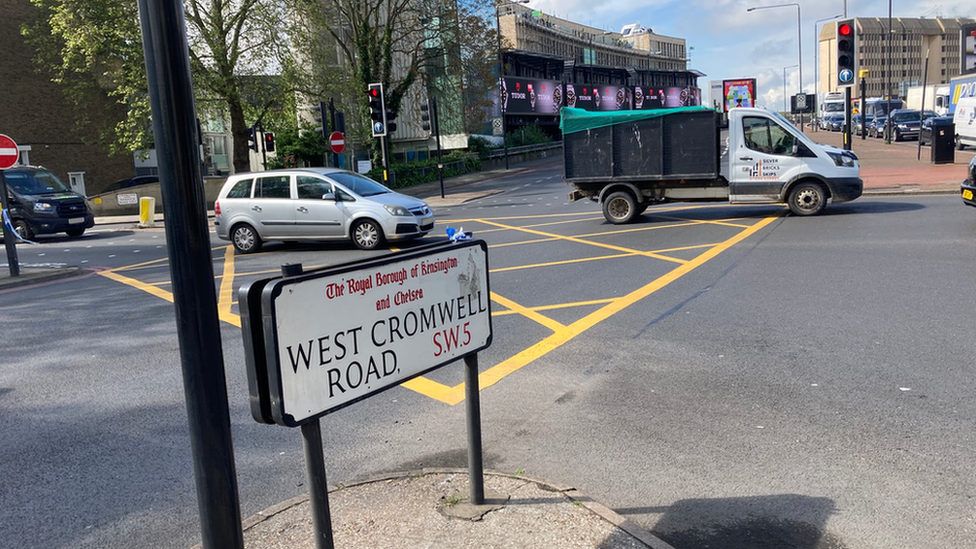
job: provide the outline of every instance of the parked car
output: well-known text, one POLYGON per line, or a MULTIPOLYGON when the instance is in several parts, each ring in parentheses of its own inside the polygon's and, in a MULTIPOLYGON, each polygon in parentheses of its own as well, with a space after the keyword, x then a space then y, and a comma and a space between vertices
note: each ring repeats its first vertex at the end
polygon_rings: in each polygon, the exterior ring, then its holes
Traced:
POLYGON ((963 200, 966 205, 976 207, 976 197, 974 197, 974 193, 976 193, 976 155, 971 160, 968 166, 967 179, 962 182, 961 191, 963 200))
POLYGON ((891 140, 898 141, 908 138, 918 138, 921 122, 921 114, 918 110, 906 109, 897 109, 892 111, 889 120, 891 136, 891 140))
POLYGON ((872 124, 874 119, 873 115, 867 116, 857 115, 858 117, 855 124, 855 129, 854 131, 856 135, 860 136, 863 130, 866 132, 866 128, 871 124, 872 124))
POLYGON ((264 241, 333 240, 350 239, 360 249, 373 249, 385 242, 422 237, 434 228, 434 214, 426 203, 416 198, 397 193, 365 176, 349 171, 332 168, 299 168, 240 174, 229 177, 218 195, 215 205, 215 227, 218 238, 231 241, 240 254, 259 251, 264 241))
POLYGON ((154 183, 158 183, 159 179, 158 175, 149 175, 147 176, 137 176, 116 181, 105 188, 101 193, 113 192, 133 187, 154 183))
POLYGON ((932 144, 932 126, 935 125, 945 123, 952 123, 953 119, 953 115, 947 115, 943 116, 939 116, 923 119, 919 136, 919 140, 922 145, 932 144))
POLYGON ((886 116, 875 116, 872 122, 868 127, 868 136, 876 138, 884 138, 884 128, 886 121, 886 116))
POLYGON ((922 120, 923 122, 928 119, 938 116, 936 112, 931 110, 922 110, 921 113, 922 120))
POLYGON ((73 237, 81 236, 86 229, 94 225, 93 215, 86 202, 84 197, 76 193, 51 172, 42 167, 30 166, 22 166, 8 169, 4 172, 7 186, 10 221, 16 232, 23 239, 30 240, 39 234, 51 234, 63 232, 73 237))
POLYGON ((831 114, 826 117, 826 129, 829 131, 841 131, 843 127, 845 116, 844 114, 831 114))

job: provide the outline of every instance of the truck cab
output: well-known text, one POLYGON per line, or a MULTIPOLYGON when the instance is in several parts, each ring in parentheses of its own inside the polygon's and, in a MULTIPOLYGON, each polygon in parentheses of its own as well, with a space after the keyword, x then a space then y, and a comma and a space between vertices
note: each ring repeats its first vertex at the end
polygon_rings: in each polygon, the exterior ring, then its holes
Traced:
POLYGON ((729 202, 734 203, 787 203, 796 215, 808 215, 819 213, 824 207, 828 198, 835 202, 849 201, 860 197, 863 188, 856 157, 852 152, 814 143, 778 113, 762 109, 734 109, 729 112, 729 153, 723 159, 723 175, 729 184, 729 202))

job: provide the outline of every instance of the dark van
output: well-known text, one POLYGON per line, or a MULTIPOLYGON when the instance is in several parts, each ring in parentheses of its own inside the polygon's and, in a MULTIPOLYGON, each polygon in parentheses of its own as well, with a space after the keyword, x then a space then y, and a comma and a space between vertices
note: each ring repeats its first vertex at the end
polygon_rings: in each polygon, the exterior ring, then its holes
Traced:
POLYGON ((29 240, 36 235, 64 232, 73 237, 82 235, 86 229, 94 225, 93 215, 86 203, 85 198, 73 191, 52 173, 41 167, 26 166, 7 169, 4 173, 8 192, 8 201, 11 223, 18 234, 23 238, 29 240))

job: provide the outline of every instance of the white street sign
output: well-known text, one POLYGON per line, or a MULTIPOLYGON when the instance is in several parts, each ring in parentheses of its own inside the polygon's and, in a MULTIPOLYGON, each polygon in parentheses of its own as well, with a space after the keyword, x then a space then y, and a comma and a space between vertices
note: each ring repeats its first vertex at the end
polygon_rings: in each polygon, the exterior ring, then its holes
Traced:
POLYGON ((277 280, 265 289, 263 311, 272 312, 273 342, 269 340, 268 371, 275 421, 292 427, 489 346, 491 341, 490 303, 487 262, 487 245, 482 241, 464 241, 414 253, 398 254, 389 261, 366 262, 362 268, 354 265, 277 280))

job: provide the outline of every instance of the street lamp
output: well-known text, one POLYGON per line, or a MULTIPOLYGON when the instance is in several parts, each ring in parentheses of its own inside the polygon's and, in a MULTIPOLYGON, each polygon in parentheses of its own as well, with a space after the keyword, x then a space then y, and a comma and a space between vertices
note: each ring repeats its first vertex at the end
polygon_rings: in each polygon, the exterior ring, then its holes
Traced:
MULTIPOLYGON (((778 8, 791 6, 796 7, 797 13, 797 29, 798 51, 799 81, 799 85, 800 93, 803 93, 802 70, 802 50, 800 24, 801 17, 800 6, 798 3, 787 3, 767 6, 749 7, 746 12, 751 12, 757 10, 778 8)), ((801 112, 800 117, 800 125, 801 133, 803 130, 803 116, 801 112)))
POLYGON ((796 68, 800 67, 797 65, 793 65, 788 67, 784 67, 783 72, 783 80, 784 102, 784 112, 789 111, 788 98, 787 86, 786 71, 789 69, 796 68))
MULTIPOLYGON (((819 96, 819 35, 817 31, 817 26, 819 23, 840 18, 843 14, 833 16, 815 21, 815 31, 814 33, 815 41, 815 108, 814 112, 819 114, 819 103, 816 103, 819 96)), ((817 131, 818 126, 815 122, 813 125, 814 130, 817 131)))
MULTIPOLYGON (((505 169, 509 170, 509 156, 507 142, 507 128, 505 107, 505 103, 502 99, 501 94, 501 90, 504 80, 504 67, 502 43, 500 27, 500 18, 499 9, 502 5, 502 1, 497 1, 495 8, 497 41, 499 68, 498 72, 499 82, 499 87, 498 94, 502 126, 505 165, 505 169)), ((504 0, 508 4, 527 4, 530 0, 504 0)))

